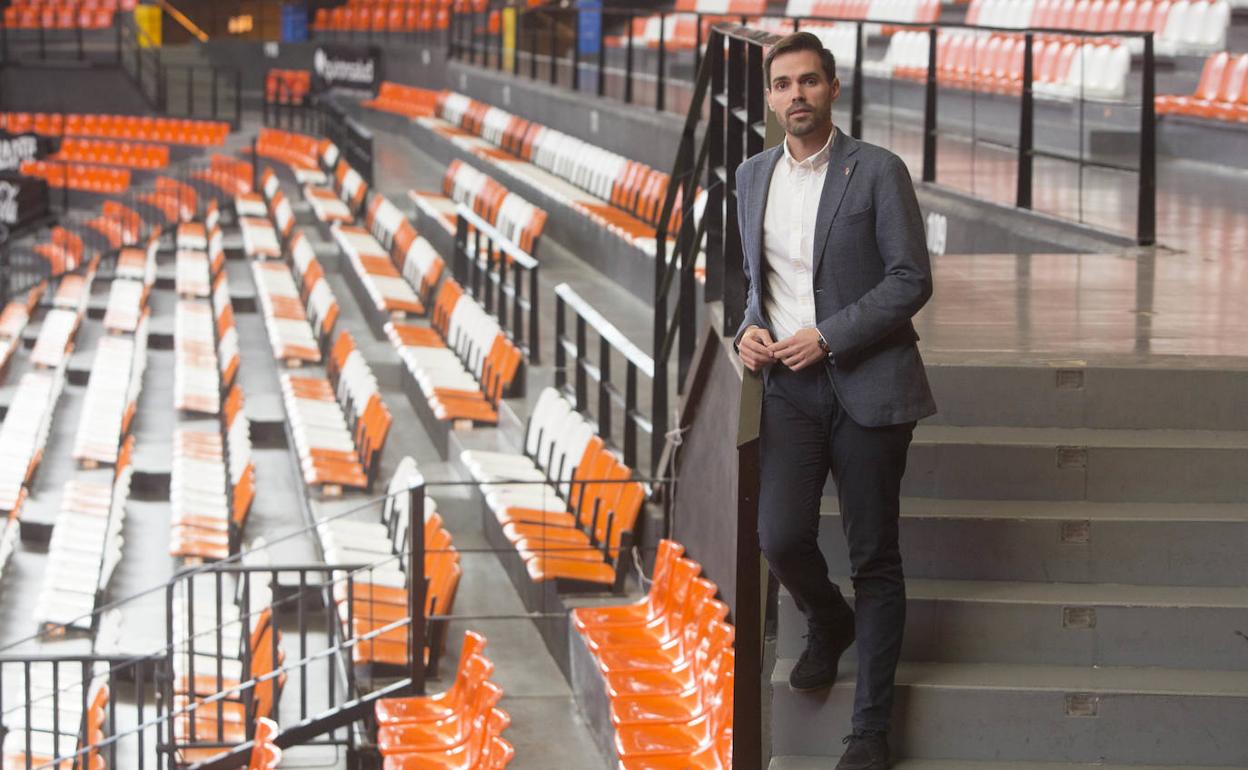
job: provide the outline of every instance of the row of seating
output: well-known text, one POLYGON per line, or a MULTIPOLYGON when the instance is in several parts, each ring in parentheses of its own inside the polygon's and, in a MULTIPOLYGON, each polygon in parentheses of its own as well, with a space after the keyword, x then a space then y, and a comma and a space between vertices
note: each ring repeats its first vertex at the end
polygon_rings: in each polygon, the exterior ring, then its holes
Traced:
POLYGON ((40 299, 46 288, 46 281, 41 281, 23 295, 19 295, 8 301, 0 312, 0 383, 7 376, 9 364, 14 354, 22 345, 22 336, 40 299))
POLYGON ((52 228, 48 242, 37 243, 32 250, 48 262, 51 276, 59 276, 75 269, 82 264, 85 253, 83 240, 79 234, 59 225, 52 228))
POLYGON ((458 203, 466 205, 510 239, 522 250, 532 256, 536 257, 537 244, 547 219, 547 213, 506 188, 495 180, 468 164, 455 158, 449 165, 443 178, 442 193, 409 191, 409 197, 424 214, 442 225, 449 233, 454 234, 457 220, 456 210, 458 203))
POLYGON ((349 0, 347 4, 331 8, 321 8, 316 11, 310 26, 314 32, 354 32, 363 31, 401 33, 423 32, 448 29, 452 4, 451 0, 425 0, 413 3, 404 2, 372 3, 349 0))
MULTIPOLYGON (((1041 36, 1033 42, 1033 92, 1038 96, 1059 99, 1080 99, 1120 100, 1125 97, 1131 57, 1127 47, 1117 40, 1106 39, 1080 45, 1080 40, 1041 36)), ((1015 94, 1021 93, 1025 53, 1025 44, 1021 35, 941 31, 937 43, 937 79, 942 85, 988 92, 1015 94)), ((903 79, 926 80, 930 40, 927 32, 907 32, 894 34, 883 62, 873 63, 876 73, 903 79)))
POLYGON ((56 7, 14 4, 4 9, 3 18, 4 27, 14 30, 32 30, 36 29, 59 30, 102 30, 112 28, 116 12, 115 8, 104 4, 104 0, 85 0, 80 4, 56 7))
MULTIPOLYGON (((344 638, 360 639, 352 649, 353 662, 366 674, 370 686, 377 676, 406 673, 408 662, 408 625, 395 623, 408 619, 409 522, 411 517, 408 490, 423 483, 414 459, 403 457, 389 483, 387 496, 381 507, 380 520, 337 518, 317 522, 317 531, 325 561, 334 566, 371 565, 366 569, 354 570, 348 587, 345 572, 335 572, 335 603, 344 638)), ((462 571, 459 554, 438 513, 436 501, 426 495, 423 505, 424 572, 426 589, 424 608, 425 616, 446 616, 451 613, 462 571)), ((435 673, 446 644, 447 622, 433 619, 426 628, 423 656, 430 671, 435 673)))
POLYGON ((62 275, 52 301, 52 307, 44 316, 34 345, 31 351, 30 360, 38 368, 58 369, 66 365, 74 346, 75 337, 87 307, 99 257, 97 256, 88 264, 84 274, 73 273, 62 275))
POLYGON ((320 363, 321 352, 308 318, 297 286, 290 268, 282 261, 252 261, 251 266, 263 316, 274 358, 292 367, 300 366, 304 363, 320 363))
POLYGON ((85 226, 104 236, 112 248, 119 249, 125 246, 132 246, 137 243, 143 229, 143 220, 136 211, 116 200, 112 199, 104 201, 99 215, 87 221, 85 226))
POLYGON ((1201 53, 1225 48, 1232 9, 1227 0, 972 0, 967 9, 966 23, 998 27, 1056 28, 1096 32, 1151 31, 1155 32, 1155 52, 1165 55, 1201 53))
POLYGON ((184 145, 208 146, 223 144, 231 128, 227 122, 147 116, 83 113, 46 113, 0 112, 0 128, 12 133, 34 133, 47 136, 83 136, 184 145))
POLYGON ((107 336, 99 340, 84 398, 82 415, 79 422, 71 456, 85 468, 117 464, 120 450, 136 410, 147 361, 147 327, 145 314, 133 336, 107 336))
POLYGON ((529 578, 536 583, 560 581, 570 586, 619 589, 622 576, 620 557, 629 547, 632 531, 647 493, 640 482, 629 481, 633 472, 597 437, 594 424, 579 413, 555 388, 547 388, 540 394, 526 428, 523 453, 464 450, 459 459, 483 489, 485 503, 524 562, 529 578))
POLYGON ((19 172, 24 175, 42 178, 53 188, 61 188, 101 194, 122 194, 130 187, 131 173, 129 169, 90 165, 79 163, 67 163, 59 161, 22 161, 19 172))
POLYGON ((491 680, 495 665, 484 655, 486 638, 475 631, 467 631, 464 638, 455 677, 450 689, 430 695, 380 699, 373 708, 378 728, 377 744, 384 758, 383 767, 387 770, 412 770, 431 767, 488 770, 504 769, 515 757, 515 748, 501 735, 510 725, 510 714, 496 706, 505 692, 491 680))
POLYGON ((298 105, 304 102, 311 88, 311 72, 308 70, 274 69, 267 70, 265 81, 265 99, 267 103, 289 104, 298 105))
POLYGON ((345 225, 335 224, 332 229, 333 236, 360 284, 364 287, 378 312, 390 320, 403 320, 411 316, 419 316, 425 314, 425 307, 416 292, 395 266, 386 250, 367 229, 356 225, 345 225))
MULTIPOLYGON (((187 765, 198 763, 219 755, 246 741, 247 721, 260 718, 275 720, 285 674, 278 672, 286 656, 273 615, 272 591, 267 580, 236 581, 232 575, 222 576, 222 595, 217 595, 217 576, 208 571, 185 578, 176 585, 174 600, 175 651, 173 655, 174 695, 173 740, 178 764, 187 765), (224 693, 226 697, 206 704, 205 699, 224 693), (248 684, 265 676, 263 682, 248 684)), ((255 556, 244 559, 244 566, 256 566, 255 556)))
POLYGON ((380 86, 377 96, 360 102, 363 107, 396 114, 411 118, 433 114, 436 106, 436 92, 427 89, 408 86, 393 81, 383 81, 380 86))
POLYGON ((42 459, 57 403, 66 383, 64 368, 60 368, 50 371, 29 372, 20 377, 0 427, 0 511, 14 511, 25 497, 25 488, 42 459))
POLYGON ((147 170, 163 168, 169 164, 169 149, 167 145, 146 143, 136 144, 125 141, 94 139, 64 138, 59 149, 50 159, 57 161, 128 167, 147 170))
POLYGON ((345 489, 369 490, 392 422, 391 414, 381 398, 377 382, 350 334, 344 331, 339 334, 329 357, 327 377, 281 373, 281 389, 305 482, 309 487, 320 487, 322 494, 329 496, 341 495, 345 489))
POLYGON ((457 282, 448 277, 442 283, 430 325, 390 323, 385 327, 386 333, 408 372, 420 389, 436 419, 462 424, 497 425, 499 401, 510 389, 521 368, 523 353, 505 334, 494 317, 485 311, 479 303, 465 294, 457 282))
POLYGON ((173 463, 170 487, 171 512, 170 555, 192 561, 221 560, 237 552, 245 523, 255 496, 255 468, 251 453, 250 424, 244 412, 243 393, 238 384, 234 384, 223 404, 224 432, 187 429, 179 429, 174 432, 173 463))
POLYGON ((141 249, 131 248, 122 250, 118 259, 119 267, 123 260, 141 259, 147 262, 148 269, 137 279, 117 277, 112 281, 103 320, 104 329, 115 334, 133 334, 139 327, 140 319, 144 317, 147 299, 155 278, 155 267, 154 260, 148 260, 147 255, 153 252, 141 249))
POLYGON ((130 460, 135 439, 131 436, 121 444, 112 479, 106 482, 76 478, 65 483, 48 547, 47 564, 35 609, 35 620, 44 633, 59 633, 68 627, 90 631, 98 600, 107 587, 114 569, 121 560, 123 540, 122 534, 133 469, 130 460))
POLYGON ((324 149, 323 144, 328 142, 297 133, 267 127, 260 130, 255 141, 256 156, 283 163, 290 168, 301 182, 323 182, 324 177, 319 168, 320 156, 324 149))
POLYGON ((207 183, 218 189, 222 195, 229 197, 251 191, 253 176, 252 166, 249 162, 217 153, 210 155, 209 167, 192 171, 190 177, 207 183))
POLYGON ((3 522, 0 522, 0 575, 3 574, 4 569, 20 541, 20 521, 22 504, 25 498, 25 492, 24 487, 19 493, 18 501, 11 503, 13 507, 5 516, 3 522))
POLYGON ((70 767, 75 766, 103 770, 104 762, 101 752, 93 747, 102 742, 110 708, 110 689, 103 679, 108 675, 99 668, 89 669, 87 682, 69 682, 58 680, 53 672, 56 664, 37 661, 25 670, 6 679, 7 702, 23 702, 28 696, 39 708, 21 709, 13 716, 30 717, 29 722, 18 725, 6 732, 0 752, 4 768, 70 767), (54 708, 53 692, 59 692, 54 708), (81 758, 75 759, 81 750, 81 758))
POLYGON ((625 605, 574 608, 570 619, 597 664, 610 704, 610 714, 620 769, 682 767, 731 768, 732 714, 735 664, 733 627, 725 622, 729 607, 715 598, 717 584, 700 576, 700 564, 682 556, 683 547, 666 539, 659 543, 650 591, 641 601, 625 605))
POLYGON ((217 352, 214 330, 215 320, 212 303, 197 299, 178 300, 175 310, 174 348, 175 352, 174 385, 174 405, 177 410, 207 415, 220 414, 221 400, 220 364, 217 352))
POLYGON ((1156 97, 1155 103, 1157 116, 1178 115, 1226 121, 1248 122, 1248 54, 1241 54, 1233 57, 1224 51, 1207 58, 1204 64, 1198 85, 1192 95, 1165 95, 1156 97))
POLYGON ((302 231, 296 231, 291 240, 290 249, 294 271, 300 285, 300 297, 305 304, 306 314, 320 348, 324 350, 333 339, 333 333, 340 309, 323 269, 310 243, 302 231))
MULTIPOLYGON (((583 141, 456 93, 446 92, 439 97, 438 118, 421 118, 417 120, 479 157, 534 186, 646 252, 654 254, 656 229, 669 183, 668 174, 583 141)), ((676 205, 671 213, 667 231, 674 234, 679 227, 681 206, 676 205)), ((705 193, 698 194, 698 208, 704 205, 705 193)))

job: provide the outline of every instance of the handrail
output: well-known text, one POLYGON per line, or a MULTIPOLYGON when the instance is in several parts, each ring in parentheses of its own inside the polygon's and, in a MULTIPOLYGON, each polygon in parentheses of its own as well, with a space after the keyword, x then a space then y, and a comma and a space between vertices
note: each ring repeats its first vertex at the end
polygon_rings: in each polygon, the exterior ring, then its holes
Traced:
POLYGON ((509 256, 522 267, 528 270, 536 269, 539 263, 536 259, 516 246, 509 237, 500 231, 465 204, 461 202, 456 205, 456 214, 463 217, 473 228, 487 236, 498 249, 509 256))
POLYGON ((208 35, 188 17, 167 0, 156 0, 156 4, 160 7, 193 36, 202 43, 207 43, 209 39, 208 35))
POLYGON ((654 377, 654 360, 623 335, 611 322, 607 320, 591 305, 578 294, 567 282, 556 285, 554 289, 556 295, 564 300, 577 314, 582 316, 597 332, 603 338, 630 361, 643 373, 650 377, 654 377))

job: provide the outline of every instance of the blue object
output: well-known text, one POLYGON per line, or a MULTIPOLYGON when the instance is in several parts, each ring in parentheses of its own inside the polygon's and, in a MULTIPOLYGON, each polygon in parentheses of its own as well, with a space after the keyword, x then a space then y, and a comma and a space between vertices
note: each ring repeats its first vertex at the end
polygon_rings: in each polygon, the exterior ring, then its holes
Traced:
POLYGON ((601 41, 602 21, 602 0, 577 0, 576 6, 579 10, 578 17, 578 51, 583 56, 594 56, 598 54, 601 41))
POLYGON ((308 14, 306 5, 299 3, 288 3, 281 6, 281 41, 286 42, 302 42, 308 40, 308 14))

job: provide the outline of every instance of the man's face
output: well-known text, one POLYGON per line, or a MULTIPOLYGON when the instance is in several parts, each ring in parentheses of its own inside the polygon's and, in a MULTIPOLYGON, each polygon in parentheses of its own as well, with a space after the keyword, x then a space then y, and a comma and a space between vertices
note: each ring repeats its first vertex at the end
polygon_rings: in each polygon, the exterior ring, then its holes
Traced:
POLYGON ((767 93, 767 101, 785 132, 792 136, 801 137, 831 126, 831 107, 839 95, 839 81, 835 79, 829 81, 822 67, 819 55, 813 51, 798 51, 779 55, 772 61, 767 93))

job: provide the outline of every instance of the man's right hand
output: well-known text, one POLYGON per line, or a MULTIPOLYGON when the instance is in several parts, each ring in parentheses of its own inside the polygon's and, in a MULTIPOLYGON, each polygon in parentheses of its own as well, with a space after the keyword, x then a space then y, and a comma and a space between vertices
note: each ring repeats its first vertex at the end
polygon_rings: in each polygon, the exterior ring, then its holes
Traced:
POLYGON ((757 372, 774 362, 774 358, 768 348, 773 342, 768 331, 755 325, 751 325, 744 333, 738 345, 738 351, 745 366, 753 372, 757 372))

